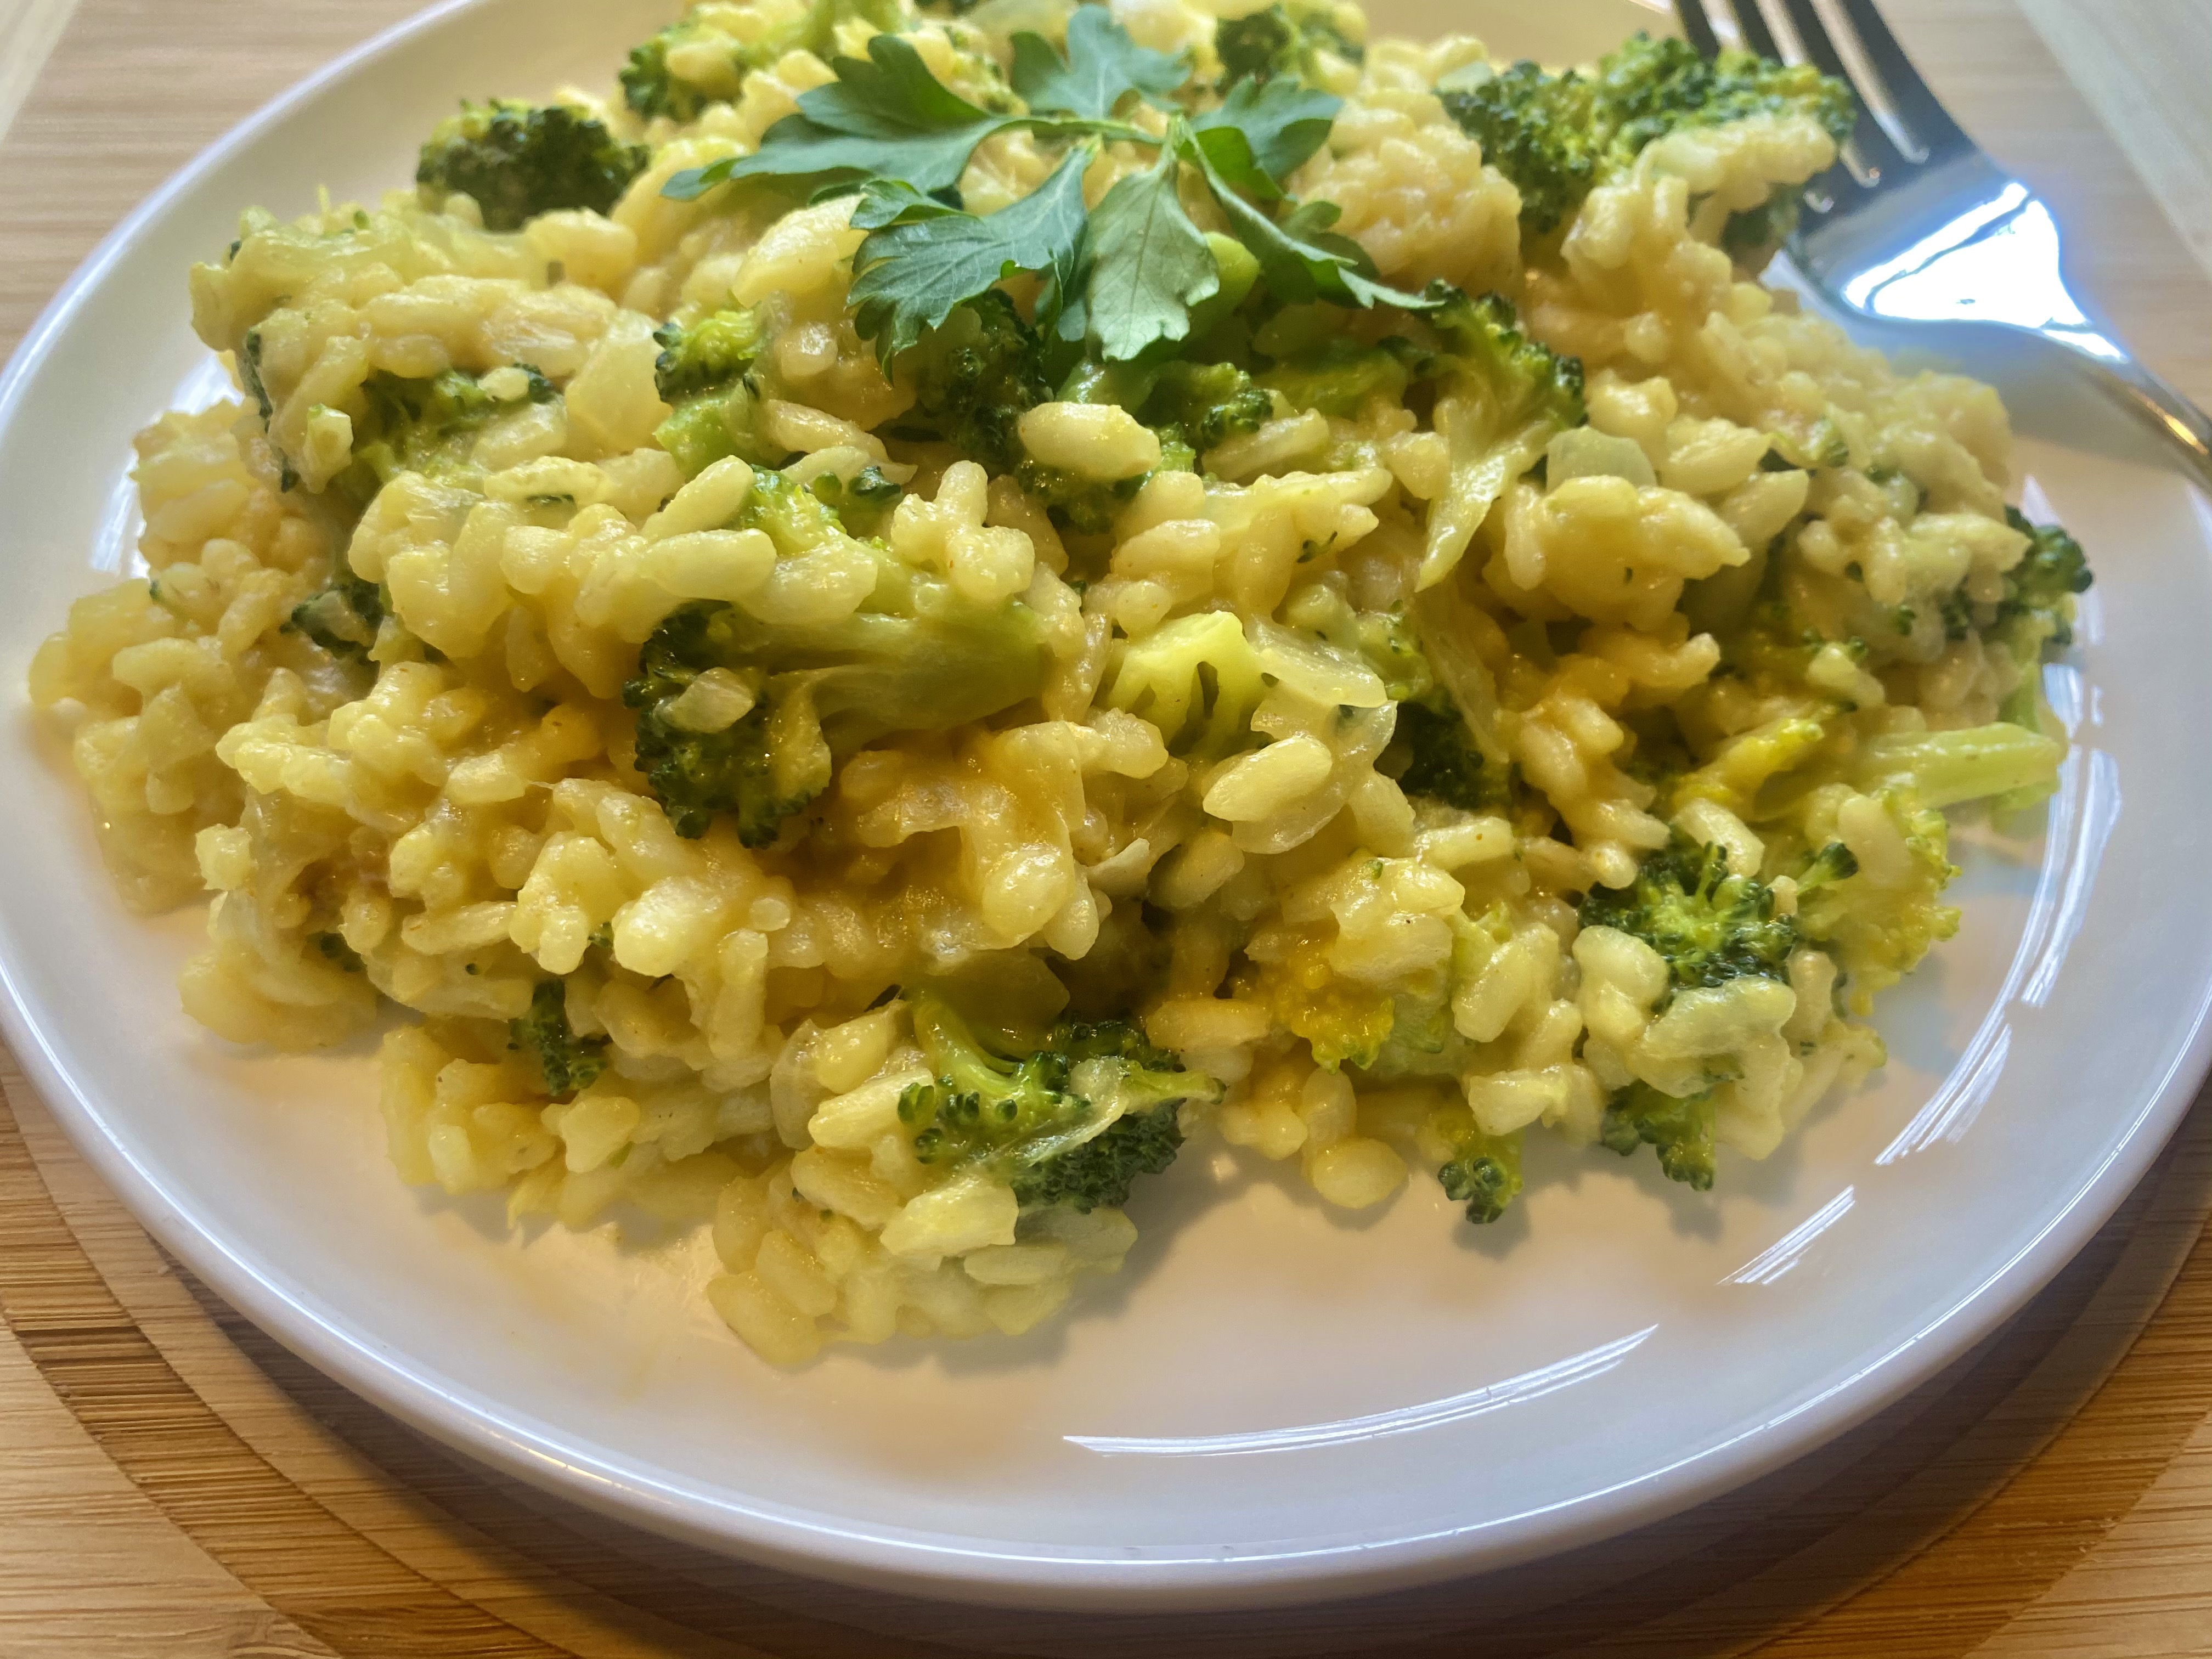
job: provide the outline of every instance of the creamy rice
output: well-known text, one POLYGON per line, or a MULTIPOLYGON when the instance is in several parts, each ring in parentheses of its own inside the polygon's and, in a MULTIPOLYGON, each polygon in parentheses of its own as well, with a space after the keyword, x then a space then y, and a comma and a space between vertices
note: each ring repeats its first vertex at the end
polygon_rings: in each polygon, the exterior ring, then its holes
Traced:
MULTIPOLYGON (((1834 160, 1818 122, 1776 114, 1671 133, 1595 188, 1558 233, 1523 237, 1521 196, 1436 94, 1485 58, 1478 43, 1381 41, 1313 70, 1346 101, 1294 191, 1333 204, 1383 281, 1505 295, 1531 337, 1582 362, 1589 426, 1507 485, 1436 573, 1437 527, 1456 485, 1449 397, 1274 410, 1176 471, 1155 431, 1114 403, 1039 402, 1013 434, 1032 465, 1109 490, 1109 521, 1085 529, 1017 478, 900 427, 915 393, 854 325, 853 202, 662 195, 676 173, 751 149, 832 68, 803 47, 739 71, 731 53, 790 21, 792 0, 697 6, 702 106, 685 122, 565 94, 650 161, 606 211, 562 208, 496 233, 466 195, 245 220, 238 248, 191 274, 195 328, 239 367, 240 400, 160 420, 137 441, 147 574, 80 600, 33 665, 33 701, 67 711, 104 854, 126 902, 149 913, 213 894, 208 949, 182 975, 185 1010, 225 1041, 300 1049, 356 1042, 381 1021, 382 1109, 400 1177, 587 1229, 632 1208, 714 1232, 713 1307, 769 1361, 803 1363, 828 1341, 1025 1331, 1125 1255, 1136 1231, 1119 1206, 1024 1205, 992 1165, 923 1161, 900 1102, 933 1074, 912 1023, 913 987, 934 983, 1030 1042, 1066 1012, 1128 1019, 1194 1075, 1181 1130, 1295 1170, 1330 1205, 1371 1207, 1489 1137, 1600 1140, 1626 1092, 1700 1102, 1722 1146, 1761 1158, 1821 1099, 1881 1061, 1868 1000, 1948 930, 1942 817, 1869 769, 1884 742, 1996 724, 2027 672, 1984 626, 2029 539, 2004 516, 2009 428, 1990 389, 1947 374, 1903 374, 1731 263, 1723 222, 1834 160), (765 628, 835 627, 867 600, 887 557, 968 605, 1024 607, 1036 654, 1033 688, 952 730, 880 732, 836 757, 829 785, 763 842, 722 816, 684 836, 639 769, 641 651, 684 605, 728 605, 765 628), (1671 844, 1766 880, 1796 943, 1774 970, 1682 986, 1651 941, 1589 917, 1671 844), (731 306, 756 311, 759 423, 781 471, 726 459, 690 476, 665 445, 656 329, 731 306), (1482 810, 1409 791, 1391 627, 1419 647, 1509 790, 1482 810), (459 370, 496 404, 461 452, 356 490, 375 386, 459 370), (870 472, 896 500, 863 537, 760 516, 779 488, 843 501, 870 472), (1787 660, 1747 670, 1762 599, 1838 619, 1787 660), (559 1091, 515 1025, 551 1008, 594 1074, 559 1091), (1798 875, 1824 848, 1847 847, 1855 873, 1799 907, 1798 875)), ((899 20, 939 78, 978 99, 1003 83, 1004 36, 911 13, 899 20)), ((1211 71, 1218 18, 1197 0, 1116 0, 1129 33, 1211 71)), ((971 210, 1020 200, 1054 163, 1027 133, 990 139, 961 181, 971 210)), ((726 731, 763 693, 740 673, 699 679, 671 718, 726 731)), ((1150 156, 1109 143, 1084 179, 1091 205, 1150 156)), ((1343 313, 1360 342, 1410 326, 1385 310, 1343 313)))

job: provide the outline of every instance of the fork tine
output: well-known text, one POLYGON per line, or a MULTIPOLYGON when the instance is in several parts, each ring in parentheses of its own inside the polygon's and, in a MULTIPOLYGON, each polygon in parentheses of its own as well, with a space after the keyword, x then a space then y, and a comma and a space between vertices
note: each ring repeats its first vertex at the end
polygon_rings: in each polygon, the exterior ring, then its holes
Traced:
POLYGON ((1765 58, 1779 60, 1782 55, 1775 38, 1768 26, 1757 0, 1729 0, 1730 9, 1736 21, 1739 35, 1744 48, 1765 58))
POLYGON ((1841 0, 1843 9, 1857 34, 1867 59, 1881 79, 1892 105, 1915 141, 1934 158, 1973 147, 1972 139, 1960 129, 1928 86, 1881 17, 1874 0, 1841 0))
POLYGON ((1701 58, 1711 61, 1720 51, 1718 40, 1702 0, 1674 0, 1674 10, 1685 37, 1701 58))
POLYGON ((1876 179, 1893 176, 1905 170, 1911 162, 1877 120, 1866 97, 1857 91, 1855 82, 1811 0, 1784 0, 1790 21, 1808 58, 1821 72, 1854 88, 1858 112, 1851 139, 1860 165, 1876 179))

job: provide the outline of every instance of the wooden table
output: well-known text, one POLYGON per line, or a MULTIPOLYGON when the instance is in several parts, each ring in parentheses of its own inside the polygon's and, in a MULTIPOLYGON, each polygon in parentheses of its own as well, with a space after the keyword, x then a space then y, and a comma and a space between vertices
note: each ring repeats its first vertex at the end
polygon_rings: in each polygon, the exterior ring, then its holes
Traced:
MULTIPOLYGON (((1675 1522, 1529 1570, 1381 1603, 1248 1619, 1120 1621, 989 1614, 862 1595, 716 1560, 574 1511, 438 1449, 311 1371, 224 1308, 149 1242, 70 1149, 10 1061, 0 1060, 0 1655, 33 1656, 524 1656, 1370 1653, 1509 1656, 2212 1656, 2212 1105, 2203 1102, 2152 1176, 2085 1254, 2008 1328, 1900 1406, 1792 1468, 1675 1522)), ((2212 402, 2212 289, 2191 248, 2212 258, 2212 3, 2180 0, 1890 0, 1901 32, 1955 112, 2055 205, 2085 284, 2160 371, 2212 402)), ((0 155, 0 349, 10 346, 98 236, 191 153, 282 88, 413 7, 416 0, 82 0, 36 82, 24 71, 70 10, 70 0, 0 0, 0 128, 19 84, 31 88, 0 155)))

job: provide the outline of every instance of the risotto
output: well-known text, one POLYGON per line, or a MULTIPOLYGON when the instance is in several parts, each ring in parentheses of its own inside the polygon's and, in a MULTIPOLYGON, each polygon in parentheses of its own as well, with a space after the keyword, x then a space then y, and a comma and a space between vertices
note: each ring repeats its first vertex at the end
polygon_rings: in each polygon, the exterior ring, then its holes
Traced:
POLYGON ((1292 1170, 1331 1206, 1382 1206, 1417 1172, 1486 1224, 1519 1194, 1523 1137, 1551 1133, 1705 1189, 1883 1060, 1870 1001, 1953 931, 1945 808, 2027 808, 2052 788, 2063 743, 2039 687, 2088 575, 2078 546, 2006 507, 2008 422, 1990 389, 1944 373, 1900 374, 1757 277, 1850 123, 1848 95, 1809 71, 1638 39, 1579 73, 1494 64, 1474 40, 1370 41, 1357 7, 1310 0, 988 0, 961 15, 904 0, 701 0, 595 93, 469 106, 428 137, 414 187, 287 222, 257 210, 190 279, 195 329, 234 369, 235 400, 161 418, 137 441, 145 574, 79 601, 32 667, 33 700, 68 714, 103 854, 125 901, 149 913, 212 895, 207 948, 181 975, 185 1010, 223 1040, 292 1049, 377 1041, 389 1152, 401 1178, 586 1229, 634 1212, 713 1230, 713 1308, 767 1360, 800 1364, 830 1342, 1026 1331, 1125 1256, 1147 1178, 1209 1141, 1292 1170))

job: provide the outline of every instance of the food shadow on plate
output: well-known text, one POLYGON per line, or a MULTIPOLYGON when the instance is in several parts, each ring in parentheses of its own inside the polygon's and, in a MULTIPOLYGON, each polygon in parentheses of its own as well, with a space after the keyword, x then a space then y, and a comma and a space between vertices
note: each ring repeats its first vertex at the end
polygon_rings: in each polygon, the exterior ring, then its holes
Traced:
POLYGON ((1679 1236, 1710 1241, 1722 1231, 1717 1198, 1727 1189, 1731 1166, 1725 1155, 1714 1191, 1700 1192, 1665 1176, 1652 1149, 1640 1145, 1626 1158, 1597 1145, 1577 1147, 1556 1134, 1529 1135, 1523 1147, 1523 1189, 1499 1220, 1483 1225, 1462 1225, 1453 1235, 1459 1248, 1499 1261, 1510 1256, 1533 1232, 1537 1224, 1531 1220, 1532 1203, 1551 1188, 1579 1188, 1585 1181, 1626 1179, 1637 1191, 1660 1203, 1670 1231, 1679 1236))

